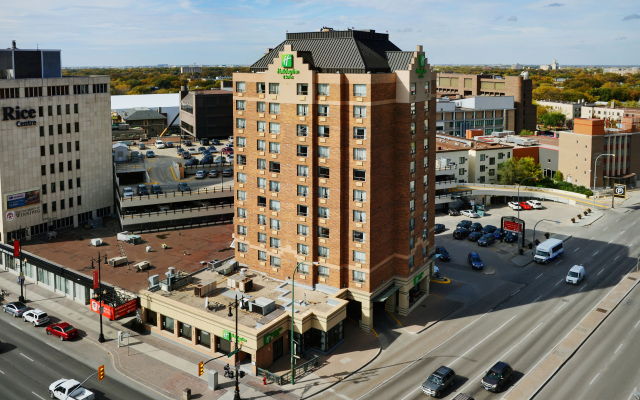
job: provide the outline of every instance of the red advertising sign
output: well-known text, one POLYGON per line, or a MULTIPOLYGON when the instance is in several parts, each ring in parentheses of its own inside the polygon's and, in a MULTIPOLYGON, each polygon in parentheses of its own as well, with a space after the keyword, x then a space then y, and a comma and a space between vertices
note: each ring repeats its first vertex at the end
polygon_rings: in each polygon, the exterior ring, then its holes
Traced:
MULTIPOLYGON (((103 308, 102 315, 113 321, 132 312, 136 311, 138 303, 136 298, 131 300, 116 307, 113 307, 103 303, 102 306, 103 308)), ((100 313, 100 302, 94 299, 91 299, 91 310, 97 313, 100 313)))
POLYGON ((13 244, 14 248, 14 257, 20 257, 20 241, 18 240, 14 240, 13 244))
POLYGON ((503 229, 507 231, 516 232, 521 232, 522 229, 517 222, 508 221, 504 221, 503 225, 503 229))
POLYGON ((93 289, 97 289, 99 286, 99 272, 97 271, 93 271, 93 289))

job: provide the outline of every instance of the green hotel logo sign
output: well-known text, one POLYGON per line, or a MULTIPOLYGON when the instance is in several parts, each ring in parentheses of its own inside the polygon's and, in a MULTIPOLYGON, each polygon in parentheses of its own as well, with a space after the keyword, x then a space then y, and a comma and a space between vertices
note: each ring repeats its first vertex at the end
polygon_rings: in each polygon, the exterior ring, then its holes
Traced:
POLYGON ((426 59, 424 55, 419 55, 419 66, 421 67, 425 67, 425 61, 426 59))
POLYGON ((415 276, 414 279, 414 286, 418 284, 422 279, 424 275, 424 272, 421 272, 421 273, 415 276))
POLYGON ((419 68, 416 69, 416 73, 417 73, 419 78, 424 78, 424 74, 426 73, 426 67, 425 69, 426 63, 426 57, 423 55, 419 55, 418 58, 419 63, 419 68))
MULTIPOLYGON (((236 335, 226 330, 223 330, 223 339, 230 341, 232 341, 232 339, 235 339, 236 335)), ((238 341, 241 342, 247 342, 246 338, 238 337, 238 341)))
POLYGON ((281 57, 281 64, 283 68, 293 68, 293 55, 291 54, 282 54, 281 57))
POLYGON ((268 334, 264 336, 264 344, 265 346, 269 344, 274 338, 278 337, 281 333, 283 328, 281 327, 279 327, 279 328, 268 334))
POLYGON ((294 75, 299 74, 299 70, 293 69, 293 54, 281 54, 281 64, 282 68, 279 68, 277 71, 278 74, 283 75, 283 79, 294 79, 294 75))

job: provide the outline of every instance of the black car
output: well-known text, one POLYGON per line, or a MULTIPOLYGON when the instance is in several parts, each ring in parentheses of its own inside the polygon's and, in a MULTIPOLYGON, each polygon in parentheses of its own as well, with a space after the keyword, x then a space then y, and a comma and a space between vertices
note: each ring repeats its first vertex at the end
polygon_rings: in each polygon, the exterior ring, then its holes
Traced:
POLYGON ((484 246, 486 247, 495 242, 496 240, 495 236, 491 233, 485 233, 477 242, 479 246, 484 246))
POLYGON ((471 232, 470 230, 463 228, 457 228, 453 233, 453 238, 456 239, 463 239, 467 237, 471 232))
POLYGON ((518 234, 514 232, 507 232, 505 235, 503 240, 508 243, 514 243, 518 241, 518 234))
POLYGON ((468 235, 467 239, 470 241, 475 242, 477 241, 483 236, 481 232, 472 232, 468 235))
POLYGON ((434 233, 438 234, 439 233, 446 231, 444 230, 446 229, 444 224, 435 224, 434 229, 434 233))
POLYGON ((485 390, 496 392, 496 393, 502 391, 507 384, 507 383, 511 381, 513 377, 513 369, 506 363, 500 361, 493 366, 486 374, 482 379, 480 383, 485 390))
POLYGON ((209 139, 205 138, 201 138, 199 141, 200 144, 204 146, 208 146, 209 144, 209 139))
POLYGON ((199 160, 196 158, 191 158, 190 160, 189 158, 185 164, 185 166, 188 166, 199 165, 199 160))
POLYGON ((435 252, 437 258, 442 261, 450 261, 450 255, 447 250, 443 247, 441 246, 437 246, 435 252))
POLYGON ((229 177, 233 176, 233 169, 231 168, 227 168, 223 170, 222 175, 224 177, 229 177))
POLYGON ((492 233, 498 229, 498 228, 492 225, 487 225, 483 227, 481 231, 485 234, 490 233, 492 233))
POLYGON ((459 216, 460 214, 458 210, 456 209, 449 209, 447 212, 449 216, 459 216))
POLYGON ((201 165, 206 164, 213 164, 213 157, 211 156, 206 156, 202 158, 200 162, 201 165))
POLYGON ((149 192, 146 186, 147 185, 141 184, 137 186, 137 195, 140 196, 144 196, 149 195, 149 192))
POLYGON ((153 194, 163 194, 163 190, 161 186, 157 184, 153 184, 155 185, 152 185, 151 192, 153 194))
POLYGON ((187 183, 183 182, 182 182, 178 184, 178 191, 181 192, 189 192, 191 191, 190 187, 187 183))
POLYGON ((468 229, 473 223, 472 221, 468 220, 462 220, 457 224, 456 228, 463 228, 468 229))
POLYGON ((482 231, 483 227, 481 223, 475 222, 477 223, 473 223, 468 229, 472 231, 473 232, 478 232, 482 231))
POLYGON ((429 376, 427 380, 422 384, 422 392, 430 396, 440 397, 444 389, 448 387, 453 386, 456 375, 452 369, 445 366, 441 366, 429 376))
POLYGON ((191 146, 192 144, 193 143, 189 140, 184 140, 184 145, 187 146, 191 146))
POLYGON ((217 139, 211 139, 210 142, 212 145, 219 145, 221 144, 219 140, 217 139))
POLYGON ((187 152, 186 150, 182 152, 181 155, 184 159, 191 159, 191 155, 188 150, 187 152))
POLYGON ((173 148, 173 142, 165 142, 165 147, 168 148, 173 148))
POLYGON ((184 149, 181 147, 177 147, 177 153, 178 155, 182 155, 184 153, 184 149))

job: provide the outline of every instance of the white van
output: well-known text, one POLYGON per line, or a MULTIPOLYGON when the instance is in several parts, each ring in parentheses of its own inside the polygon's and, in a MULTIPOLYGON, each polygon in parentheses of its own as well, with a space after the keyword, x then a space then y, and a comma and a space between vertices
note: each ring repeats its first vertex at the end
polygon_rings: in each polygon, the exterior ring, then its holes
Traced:
POLYGON ((156 140, 155 142, 155 146, 158 150, 159 149, 165 148, 165 143, 161 140, 156 140))
POLYGON ((544 242, 540 244, 536 247, 536 252, 534 257, 534 261, 538 263, 544 264, 550 262, 554 259, 560 256, 563 252, 563 241, 556 239, 549 239, 544 242))
POLYGON ((574 284, 578 284, 585 276, 585 268, 581 265, 574 265, 570 270, 566 278, 566 282, 569 283, 574 284))

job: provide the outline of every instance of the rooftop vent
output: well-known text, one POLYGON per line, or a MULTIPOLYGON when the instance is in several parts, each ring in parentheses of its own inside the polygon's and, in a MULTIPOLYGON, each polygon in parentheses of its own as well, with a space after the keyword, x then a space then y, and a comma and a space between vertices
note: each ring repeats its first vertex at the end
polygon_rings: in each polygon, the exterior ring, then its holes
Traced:
POLYGON ((254 313, 260 314, 265 316, 274 311, 275 309, 275 301, 264 297, 260 297, 249 303, 249 310, 254 313))

